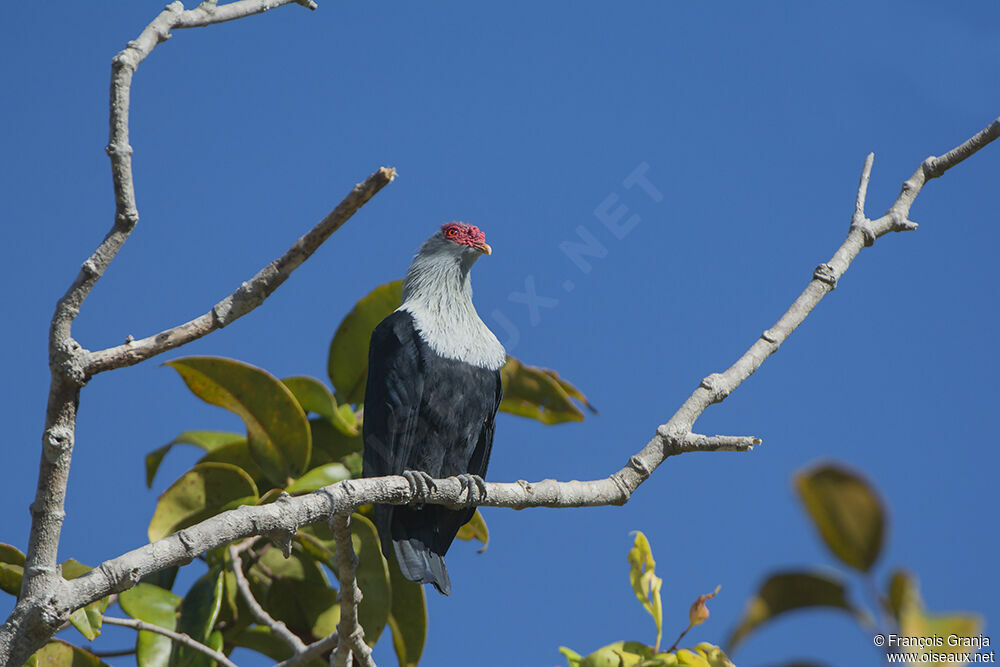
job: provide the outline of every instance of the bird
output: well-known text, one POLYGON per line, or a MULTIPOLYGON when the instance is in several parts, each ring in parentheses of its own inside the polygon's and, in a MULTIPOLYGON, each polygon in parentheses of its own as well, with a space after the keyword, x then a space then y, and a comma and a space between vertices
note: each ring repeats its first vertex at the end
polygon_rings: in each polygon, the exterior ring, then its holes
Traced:
MULTIPOLYGON (((485 477, 494 437, 495 419, 502 398, 501 369, 506 361, 506 350, 476 312, 472 299, 470 269, 481 256, 493 254, 483 232, 471 224, 448 222, 424 242, 410 265, 402 286, 402 305, 375 327, 370 340, 363 424, 363 478, 403 474, 417 499, 435 488, 432 480, 456 476, 471 498, 477 490, 485 497, 485 477)), ((383 554, 388 560, 393 553, 404 577, 419 584, 432 584, 441 594, 450 595, 452 585, 443 559, 459 529, 473 517, 476 508, 454 509, 432 504, 398 506, 375 504, 374 515, 383 554)))

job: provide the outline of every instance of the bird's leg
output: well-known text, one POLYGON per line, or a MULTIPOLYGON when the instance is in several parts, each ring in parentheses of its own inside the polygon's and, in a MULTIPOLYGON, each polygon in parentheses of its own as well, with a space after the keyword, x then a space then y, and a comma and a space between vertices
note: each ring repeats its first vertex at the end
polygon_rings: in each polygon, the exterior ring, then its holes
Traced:
POLYGON ((418 507, 423 505, 422 501, 426 499, 430 492, 436 490, 436 485, 432 477, 427 472, 408 470, 401 473, 410 485, 410 490, 414 500, 420 501, 418 507))
POLYGON ((462 490, 468 494, 468 503, 475 503, 486 498, 487 494, 485 482, 481 476, 469 473, 463 473, 456 476, 461 485, 462 490))

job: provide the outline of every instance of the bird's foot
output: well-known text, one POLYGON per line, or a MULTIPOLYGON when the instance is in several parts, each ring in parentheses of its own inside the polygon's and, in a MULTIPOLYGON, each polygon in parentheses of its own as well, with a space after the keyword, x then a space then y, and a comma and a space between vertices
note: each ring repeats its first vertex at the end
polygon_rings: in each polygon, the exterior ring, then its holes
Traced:
POLYGON ((419 501, 425 500, 429 494, 437 488, 433 479, 427 472, 407 470, 402 472, 402 476, 406 479, 410 486, 410 490, 414 500, 419 501))
POLYGON ((486 498, 487 495, 486 484, 481 476, 469 473, 464 473, 456 476, 461 485, 462 491, 467 492, 468 503, 476 503, 486 498))

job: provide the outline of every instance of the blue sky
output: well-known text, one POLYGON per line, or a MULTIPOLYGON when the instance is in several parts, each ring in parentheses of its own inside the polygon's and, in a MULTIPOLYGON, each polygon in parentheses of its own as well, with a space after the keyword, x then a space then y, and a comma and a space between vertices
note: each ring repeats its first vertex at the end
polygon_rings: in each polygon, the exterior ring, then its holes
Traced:
MULTIPOLYGON (((495 252, 476 266, 474 281, 479 312, 523 361, 555 368, 586 392, 602 413, 582 424, 546 427, 505 415, 498 423, 489 479, 596 479, 616 470, 641 447, 708 373, 723 370, 777 319, 846 235, 864 156, 876 152, 867 213, 880 216, 923 157, 951 149, 1000 115, 995 65, 1000 59, 1000 5, 990 2, 672 4, 327 2, 315 13, 293 6, 239 22, 175 34, 142 65, 133 85, 132 140, 140 224, 76 320, 75 336, 91 350, 149 334, 200 314, 280 253, 377 166, 395 166, 400 177, 345 226, 258 311, 175 354, 96 378, 83 392, 61 555, 93 564, 142 544, 157 495, 197 458, 194 450, 170 454, 153 492, 143 486, 143 455, 186 429, 240 429, 234 417, 197 401, 160 361, 192 353, 232 356, 281 375, 324 374, 328 342, 343 315, 367 289, 402 275, 415 248, 443 222, 459 218, 481 226, 495 252), (608 249, 585 273, 559 249, 582 228, 608 249), (639 223, 621 240, 604 228, 594 211, 622 204, 639 223), (550 302, 535 317, 514 297, 529 282, 550 302), (623 182, 640 165, 662 199, 623 182)), ((758 435, 765 443, 751 454, 691 454, 667 461, 623 509, 484 511, 493 539, 485 555, 458 543, 448 557, 455 593, 448 599, 431 593, 428 665, 560 664, 559 644, 585 653, 618 639, 653 640, 652 625, 628 588, 625 558, 633 529, 647 532, 664 579, 665 637, 681 631, 692 599, 722 584, 710 621, 688 637, 721 642, 764 574, 779 567, 833 566, 791 490, 790 475, 818 459, 846 461, 876 483, 892 513, 888 544, 876 571, 880 584, 895 565, 915 571, 930 609, 975 611, 987 619, 987 634, 1000 614, 996 519, 997 303, 995 249, 1000 239, 996 192, 1000 146, 993 145, 924 189, 911 212, 919 231, 885 237, 863 252, 839 286, 760 372, 698 422, 699 432, 758 435)), ((26 544, 47 386, 46 332, 53 305, 113 220, 106 145, 109 60, 153 18, 163 2, 44 3, 8 6, 0 62, 4 85, 2 211, 8 244, 1 354, 5 433, 0 541, 26 544)), ((733 657, 744 666, 814 655, 832 664, 873 664, 872 637, 835 614, 817 612, 780 621, 749 640, 733 657)), ((381 665, 396 664, 388 638, 375 651, 381 665)), ((120 648, 132 639, 122 630, 103 645, 120 648)))

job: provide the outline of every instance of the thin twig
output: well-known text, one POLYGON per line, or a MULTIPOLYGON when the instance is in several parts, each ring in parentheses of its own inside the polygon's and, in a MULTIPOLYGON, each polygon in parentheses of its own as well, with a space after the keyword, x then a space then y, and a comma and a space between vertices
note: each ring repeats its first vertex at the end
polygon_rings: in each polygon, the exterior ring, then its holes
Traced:
POLYGON ((201 643, 186 634, 177 632, 136 619, 122 618, 105 616, 102 621, 108 624, 131 628, 140 631, 152 632, 169 638, 176 643, 197 651, 209 657, 225 667, 237 667, 224 654, 201 643))
MULTIPOLYGON (((707 442, 719 449, 731 448, 745 451, 758 442, 756 437, 706 436, 691 433, 691 426, 710 404, 719 402, 762 365, 831 289, 864 245, 863 233, 854 227, 829 263, 821 265, 804 291, 776 324, 764 333, 738 361, 724 372, 706 377, 668 422, 659 428, 656 436, 619 471, 604 479, 564 482, 545 480, 535 483, 486 483, 486 496, 468 499, 468 490, 455 477, 436 481, 435 489, 417 500, 407 480, 401 476, 348 480, 306 495, 287 499, 279 509, 276 504, 239 508, 211 518, 164 539, 108 561, 91 572, 66 583, 64 608, 75 609, 128 585, 129 577, 140 577, 172 565, 184 563, 200 552, 254 535, 278 533, 292 534, 299 526, 325 520, 369 503, 406 504, 415 500, 456 508, 477 505, 517 508, 538 507, 576 507, 624 504, 639 485, 668 457, 694 451, 704 451, 707 442)), ((961 146, 980 148, 1000 134, 1000 121, 961 146)), ((873 235, 890 232, 893 223, 885 216, 870 223, 873 235)), ((947 168, 958 163, 958 159, 934 159, 935 168, 947 168)), ((947 154, 967 156, 963 148, 947 154)))
POLYGON ((254 618, 258 623, 269 628, 272 634, 278 637, 286 643, 296 655, 305 651, 307 647, 298 636, 289 630, 285 623, 270 616, 263 608, 254 596, 247 579, 242 568, 241 552, 248 547, 249 543, 240 546, 234 545, 229 547, 229 552, 232 570, 236 580, 238 590, 254 618))
POLYGON ((855 210, 852 220, 852 224, 857 224, 865 220, 865 216, 864 212, 867 193, 874 157, 874 153, 869 153, 866 158, 859 184, 858 192, 856 197, 855 210))
POLYGON ((672 645, 667 651, 667 653, 671 653, 675 651, 678 645, 682 640, 686 634, 690 631, 694 624, 689 624, 686 629, 682 631, 678 637, 672 645))
MULTIPOLYGON (((75 434, 75 425, 80 390, 88 380, 88 353, 72 338, 72 325, 88 295, 130 235, 138 220, 132 169, 132 149, 129 139, 130 86, 135 70, 157 44, 168 39, 173 27, 197 27, 263 12, 297 0, 240 0, 217 8, 214 2, 205 2, 195 10, 185 11, 182 2, 171 3, 121 52, 112 59, 108 154, 110 159, 115 203, 115 212, 112 228, 81 267, 73 282, 57 303, 49 330, 49 359, 51 378, 42 442, 42 451, 36 495, 31 507, 32 522, 19 604, 31 606, 61 585, 57 560, 62 524, 65 517, 65 498, 75 434)), ((32 641, 21 638, 13 651, 19 662, 28 656, 32 641)), ((11 640, 0 630, 0 662, 12 649, 11 640)))
POLYGON ((134 648, 112 650, 96 650, 88 646, 86 650, 96 657, 101 658, 124 657, 124 656, 135 655, 138 649, 134 648))
POLYGON ((355 661, 365 667, 376 667, 371 655, 371 650, 364 641, 364 630, 358 621, 358 607, 363 597, 356 580, 357 557, 354 551, 350 525, 351 517, 350 513, 334 514, 331 520, 331 527, 336 541, 337 551, 338 578, 340 585, 340 620, 337 627, 339 638, 337 649, 331 657, 330 663, 331 667, 350 667, 355 661))
MULTIPOLYGON (((245 550, 249 551, 254 539, 250 539, 239 545, 232 545, 229 550, 234 574, 236 578, 238 590, 254 616, 257 622, 268 627, 272 633, 285 641, 295 654, 275 667, 292 667, 305 662, 337 646, 338 638, 336 634, 321 639, 306 646, 298 636, 291 632, 284 623, 271 617, 262 607, 253 594, 243 570, 240 554, 245 550)), ((254 565, 261 569, 273 579, 275 575, 259 561, 254 565)))
POLYGON ((339 639, 338 635, 334 633, 315 642, 307 646, 305 651, 275 665, 275 667, 294 667, 322 654, 328 650, 337 648, 339 639))
POLYGON ((92 375, 109 370, 133 365, 151 357, 191 342, 227 325, 256 308, 289 277, 292 272, 314 253, 317 248, 358 210, 395 177, 395 169, 382 167, 356 186, 339 205, 307 233, 299 239, 280 257, 274 260, 236 290, 213 306, 208 312, 193 320, 139 340, 132 340, 122 345, 91 353, 86 368, 87 375, 92 375))

